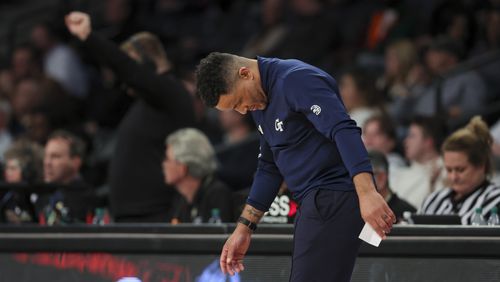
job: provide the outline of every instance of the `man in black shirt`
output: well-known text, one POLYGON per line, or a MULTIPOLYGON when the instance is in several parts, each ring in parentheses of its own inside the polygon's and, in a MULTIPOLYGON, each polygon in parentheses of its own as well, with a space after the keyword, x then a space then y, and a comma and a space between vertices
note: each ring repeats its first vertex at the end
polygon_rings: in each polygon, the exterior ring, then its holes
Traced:
POLYGON ((45 147, 44 158, 44 182, 59 188, 53 193, 48 195, 30 196, 34 200, 35 210, 41 223, 51 225, 60 223, 81 222, 86 222, 88 216, 91 216, 98 202, 93 189, 81 177, 79 172, 82 165, 85 148, 85 143, 78 137, 66 131, 59 130, 52 133, 49 137, 45 147))
POLYGON ((214 174, 216 167, 216 159, 214 150, 207 137, 199 130, 192 128, 187 128, 176 131, 168 136, 166 142, 167 147, 163 166, 165 174, 165 182, 175 186, 180 195, 179 197, 175 198, 173 205, 173 216, 172 223, 188 222, 201 223, 209 222, 210 218, 220 217, 221 222, 231 222, 234 220, 233 215, 232 194, 230 189, 216 178, 214 174))
POLYGON ((111 210, 116 222, 165 222, 169 220, 169 210, 175 190, 164 183, 161 167, 163 155, 165 150, 164 137, 177 129, 195 125, 195 120, 192 99, 180 80, 175 77, 169 72, 170 66, 158 40, 151 34, 132 37, 129 41, 128 56, 114 44, 92 32, 89 15, 78 12, 72 12, 66 18, 66 24, 70 32, 81 40, 85 49, 101 62, 111 68, 120 79, 133 89, 137 98, 121 122, 117 131, 117 142, 109 173, 110 199, 111 210))

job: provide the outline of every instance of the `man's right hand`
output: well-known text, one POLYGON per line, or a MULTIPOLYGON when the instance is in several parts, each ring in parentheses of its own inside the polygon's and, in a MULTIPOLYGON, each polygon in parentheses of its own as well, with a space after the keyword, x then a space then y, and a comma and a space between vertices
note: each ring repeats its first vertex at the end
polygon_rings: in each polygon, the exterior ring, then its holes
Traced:
POLYGON ((90 18, 88 14, 81 12, 72 12, 65 16, 65 22, 68 29, 74 36, 78 37, 81 41, 85 41, 91 32, 92 31, 90 18))
POLYGON ((221 269, 224 274, 228 273, 233 276, 234 274, 244 270, 243 259, 249 247, 251 238, 252 231, 248 227, 241 224, 237 224, 236 228, 232 234, 227 240, 222 250, 220 258, 220 265, 221 269))

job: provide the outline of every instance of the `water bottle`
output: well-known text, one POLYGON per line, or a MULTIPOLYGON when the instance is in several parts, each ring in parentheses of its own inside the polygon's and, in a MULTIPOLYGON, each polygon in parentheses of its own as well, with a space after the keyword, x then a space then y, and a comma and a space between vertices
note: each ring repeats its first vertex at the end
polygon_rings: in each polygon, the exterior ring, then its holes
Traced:
POLYGON ((403 221, 400 223, 405 224, 411 225, 415 223, 414 222, 412 218, 412 213, 409 211, 404 211, 403 214, 403 221))
POLYGON ((477 226, 486 225, 486 222, 482 214, 482 209, 483 208, 479 207, 475 209, 475 212, 473 216, 472 215, 471 223, 473 226, 477 226))
POLYGON ((193 219, 192 223, 196 225, 202 224, 203 222, 203 218, 201 216, 197 216, 193 219))
POLYGON ((96 208, 95 210, 95 214, 93 220, 92 219, 92 224, 97 225, 104 225, 105 223, 104 216, 105 218, 105 210, 102 208, 96 208))
POLYGON ((221 218, 220 217, 220 210, 217 208, 213 208, 211 211, 211 216, 208 221, 208 223, 215 224, 221 224, 222 222, 221 218))
POLYGON ((489 226, 493 226, 500 225, 500 219, 498 213, 498 211, 497 207, 493 207, 490 211, 490 215, 488 220, 488 224, 489 226))

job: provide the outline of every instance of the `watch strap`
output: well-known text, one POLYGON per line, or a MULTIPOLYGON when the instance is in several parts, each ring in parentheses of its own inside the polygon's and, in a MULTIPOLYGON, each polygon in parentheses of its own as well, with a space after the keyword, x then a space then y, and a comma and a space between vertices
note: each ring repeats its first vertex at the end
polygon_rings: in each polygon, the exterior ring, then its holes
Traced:
POLYGON ((250 230, 255 231, 257 228, 257 224, 252 222, 249 220, 245 218, 240 216, 237 221, 237 222, 242 224, 248 227, 250 230))

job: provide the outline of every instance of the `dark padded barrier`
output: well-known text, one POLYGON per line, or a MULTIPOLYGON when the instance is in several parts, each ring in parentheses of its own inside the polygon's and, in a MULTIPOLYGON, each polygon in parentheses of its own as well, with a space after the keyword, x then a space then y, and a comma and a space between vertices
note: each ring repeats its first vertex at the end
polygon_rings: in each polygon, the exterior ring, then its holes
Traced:
MULTIPOLYGON (((234 228, 234 224, 211 225, 187 225, 136 224, 130 225, 88 226, 83 225, 46 227, 38 226, 0 226, 0 281, 117 281, 121 278, 130 276, 139 278, 141 282, 160 281, 246 281, 270 281, 275 282, 288 281, 293 229, 292 225, 260 225, 258 231, 253 235, 251 247, 245 260, 246 270, 236 277, 223 279, 218 268, 218 259, 222 245, 234 228)), ((500 281, 500 227, 434 226, 397 226, 379 248, 362 245, 353 275, 352 281, 386 282, 413 281, 458 281, 469 282, 500 281)))
MULTIPOLYGON (((12 252, 16 251, 29 252, 63 251, 80 252, 146 253, 181 254, 193 254, 197 253, 210 254, 218 254, 223 243, 234 228, 234 224, 210 225, 191 225, 187 224, 177 225, 145 224, 135 225, 85 226, 61 226, 53 227, 31 226, 0 226, 0 252, 12 252)), ((500 257, 500 228, 484 227, 452 226, 396 226, 387 239, 377 248, 363 244, 359 256, 447 256, 470 257, 480 256, 485 257, 500 257)), ((274 226, 259 226, 258 231, 253 235, 250 253, 261 255, 290 255, 292 250, 292 237, 293 229, 292 225, 274 226)))

